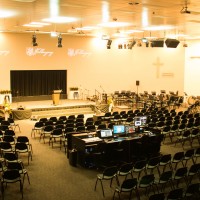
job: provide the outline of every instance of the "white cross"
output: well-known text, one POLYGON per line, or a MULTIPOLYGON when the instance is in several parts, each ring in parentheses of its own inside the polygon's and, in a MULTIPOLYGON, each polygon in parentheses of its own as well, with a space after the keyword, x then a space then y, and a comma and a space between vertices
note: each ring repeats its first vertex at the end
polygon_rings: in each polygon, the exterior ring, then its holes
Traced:
POLYGON ((160 72, 160 67, 164 64, 160 62, 160 58, 158 56, 157 59, 156 63, 154 63, 152 64, 156 66, 156 78, 159 78, 160 72))

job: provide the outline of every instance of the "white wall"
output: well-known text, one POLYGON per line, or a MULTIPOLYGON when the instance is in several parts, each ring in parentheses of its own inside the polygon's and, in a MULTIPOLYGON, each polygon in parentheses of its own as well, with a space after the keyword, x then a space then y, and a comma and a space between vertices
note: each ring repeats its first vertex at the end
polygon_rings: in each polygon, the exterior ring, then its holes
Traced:
POLYGON ((188 95, 189 96, 193 95, 196 96, 200 96, 200 41, 191 41, 189 42, 188 43, 188 47, 186 48, 185 65, 185 81, 184 90, 188 95))
POLYGON ((114 39, 110 49, 106 49, 106 45, 107 41, 95 38, 70 36, 63 35, 63 48, 56 48, 57 38, 51 38, 50 35, 44 34, 37 34, 37 41, 39 46, 33 48, 31 43, 32 33, 23 34, 21 33, 16 34, 10 33, 2 33, 0 36, 0 67, 1 71, 0 76, 0 89, 10 89, 10 70, 14 70, 63 69, 67 69, 68 77, 67 88, 74 86, 82 87, 85 90, 89 90, 90 95, 94 94, 95 89, 102 93, 104 89, 108 93, 123 90, 128 90, 141 92, 146 91, 155 91, 159 92, 163 89, 176 92, 178 90, 181 95, 184 91, 184 81, 185 49, 180 45, 174 49, 164 47, 162 48, 140 47, 135 46, 132 50, 128 49, 117 49, 118 41, 114 39), (161 64, 159 71, 157 72, 156 62, 161 64), (136 88, 136 80, 140 80, 140 86, 136 88), (28 55, 27 52, 35 54, 33 55, 28 55))

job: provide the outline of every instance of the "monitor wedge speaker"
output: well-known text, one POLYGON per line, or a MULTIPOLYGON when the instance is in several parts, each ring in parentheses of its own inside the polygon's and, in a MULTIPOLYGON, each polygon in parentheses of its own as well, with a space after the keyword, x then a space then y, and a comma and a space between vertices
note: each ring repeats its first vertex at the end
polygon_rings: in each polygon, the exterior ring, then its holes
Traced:
POLYGON ((154 41, 151 42, 151 47, 164 47, 164 40, 156 40, 154 41))
POLYGON ((166 39, 165 43, 168 48, 176 48, 179 44, 181 42, 175 39, 166 39))

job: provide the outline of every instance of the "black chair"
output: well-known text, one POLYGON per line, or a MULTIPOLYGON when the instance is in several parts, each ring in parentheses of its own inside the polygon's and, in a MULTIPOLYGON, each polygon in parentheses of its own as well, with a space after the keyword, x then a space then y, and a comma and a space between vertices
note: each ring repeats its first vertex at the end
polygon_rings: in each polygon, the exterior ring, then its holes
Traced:
POLYGON ((188 170, 187 167, 181 167, 183 168, 178 168, 175 172, 173 178, 172 179, 174 183, 176 180, 177 184, 176 185, 178 189, 179 183, 183 178, 185 180, 186 186, 187 184, 187 174, 188 170))
POLYGON ((172 190, 168 193, 167 197, 167 200, 182 200, 183 196, 183 188, 178 188, 176 189, 172 190))
POLYGON ((31 137, 33 137, 33 135, 35 139, 35 135, 37 133, 39 133, 40 134, 42 130, 44 125, 43 122, 37 122, 34 124, 34 128, 33 126, 31 133, 31 137))
POLYGON ((19 124, 17 124, 13 118, 8 118, 8 122, 9 122, 11 127, 15 132, 16 127, 18 127, 19 132, 21 132, 19 124))
POLYGON ((163 193, 157 193, 159 194, 154 194, 149 197, 149 200, 164 200, 165 198, 165 194, 163 193))
POLYGON ((62 144, 63 130, 60 128, 56 129, 54 129, 51 133, 49 139, 49 145, 52 144, 52 148, 53 148, 53 144, 57 142, 57 140, 59 140, 60 148, 61 150, 62 144))
POLYGON ((29 163, 30 158, 32 161, 32 152, 28 145, 25 143, 21 142, 17 142, 15 145, 15 152, 18 156, 19 158, 19 154, 27 154, 28 160, 28 165, 29 163))
POLYGON ((137 179, 135 178, 131 178, 133 179, 128 179, 124 180, 122 184, 121 185, 121 186, 116 187, 113 195, 113 200, 115 199, 115 194, 118 193, 119 200, 120 198, 121 200, 121 193, 125 192, 126 193, 130 193, 129 196, 129 200, 131 200, 132 192, 134 189, 136 192, 136 196, 138 195, 137 186, 137 179))
POLYGON ((146 175, 146 167, 147 161, 145 160, 139 160, 135 162, 133 166, 133 170, 132 168, 133 173, 137 173, 139 175, 137 177, 139 181, 141 173, 144 172, 146 175))
POLYGON ((179 136, 177 136, 175 143, 175 147, 177 143, 180 142, 184 150, 184 148, 185 142, 188 141, 191 145, 190 138, 190 130, 186 130, 179 136))
POLYGON ((23 163, 21 162, 12 162, 8 161, 6 165, 7 169, 10 170, 18 170, 21 176, 22 174, 23 176, 23 185, 24 183, 25 176, 27 176, 28 182, 30 185, 30 180, 29 175, 27 169, 25 169, 23 163))
POLYGON ((167 154, 163 155, 160 157, 159 168, 162 167, 163 167, 163 173, 168 165, 172 171, 173 170, 171 162, 171 156, 172 158, 171 154, 167 154))
POLYGON ((45 143, 45 139, 48 134, 49 137, 54 129, 53 125, 48 125, 44 127, 41 132, 40 137, 40 141, 42 137, 44 143, 45 143))
POLYGON ((56 124, 57 120, 57 117, 53 116, 48 119, 51 121, 53 121, 53 124, 56 124))
POLYGON ((185 161, 185 165, 183 166, 187 166, 188 161, 191 160, 193 161, 193 165, 194 164, 194 160, 193 157, 195 153, 195 149, 190 149, 185 151, 183 161, 185 161))
POLYGON ((119 168, 117 172, 117 175, 120 176, 124 176, 126 181, 127 178, 129 174, 130 176, 131 174, 132 179, 133 177, 132 171, 133 167, 133 164, 131 163, 123 163, 119 168))
POLYGON ((198 195, 200 191, 200 183, 194 183, 189 185, 188 186, 185 192, 184 197, 186 198, 191 197, 195 194, 197 193, 198 195))
MULTIPOLYGON (((199 175, 200 173, 200 163, 196 163, 196 164, 191 165, 189 169, 187 174, 187 178, 188 184, 191 184, 192 181, 194 176, 199 175)), ((200 180, 200 177, 199 178, 200 180)))
POLYGON ((26 136, 18 136, 17 138, 17 142, 19 142, 26 143, 31 151, 32 154, 33 152, 32 143, 31 145, 29 138, 26 136))
POLYGON ((198 159, 200 156, 200 147, 196 149, 195 152, 194 157, 193 155, 194 161, 196 164, 198 160, 198 159))
POLYGON ((95 185, 95 189, 96 191, 96 187, 99 180, 100 181, 102 189, 103 195, 105 197, 103 185, 103 180, 109 180, 110 182, 110 187, 111 187, 113 179, 114 178, 116 178, 117 183, 119 186, 119 181, 117 175, 118 168, 115 166, 110 166, 112 167, 107 167, 102 173, 98 174, 97 173, 97 177, 95 185))
MULTIPOLYGON (((155 179, 154 174, 150 174, 142 176, 140 180, 139 179, 138 188, 142 188, 145 189, 145 195, 148 195, 150 193, 150 189, 153 188, 153 190, 154 190, 153 186, 154 182, 155 179)), ((154 192, 155 194, 155 191, 154 192)))
POLYGON ((7 187, 7 184, 19 182, 21 195, 22 195, 22 200, 23 198, 23 185, 19 171, 20 170, 13 169, 15 170, 8 170, 4 171, 2 175, 1 183, 2 187, 1 185, 3 200, 4 198, 5 189, 6 187, 5 188, 4 183, 7 187))
POLYGON ((160 161, 160 156, 155 157, 149 158, 149 159, 146 165, 146 169, 147 173, 149 169, 151 174, 152 174, 154 169, 157 168, 159 175, 160 173, 159 167, 160 161))
POLYGON ((95 132, 96 130, 96 129, 95 125, 88 125, 86 128, 87 131, 91 132, 95 132))
POLYGON ((165 186, 166 188, 167 183, 170 183, 171 189, 174 189, 173 185, 172 180, 173 171, 169 170, 171 171, 166 171, 162 173, 159 177, 159 178, 154 180, 154 184, 156 185, 158 193, 159 193, 159 186, 160 188, 160 192, 164 192, 165 186))
POLYGON ((182 163, 183 167, 184 165, 183 161, 184 157, 184 152, 182 151, 180 152, 176 152, 173 156, 171 162, 173 164, 175 164, 174 170, 175 168, 175 171, 179 163, 182 163))

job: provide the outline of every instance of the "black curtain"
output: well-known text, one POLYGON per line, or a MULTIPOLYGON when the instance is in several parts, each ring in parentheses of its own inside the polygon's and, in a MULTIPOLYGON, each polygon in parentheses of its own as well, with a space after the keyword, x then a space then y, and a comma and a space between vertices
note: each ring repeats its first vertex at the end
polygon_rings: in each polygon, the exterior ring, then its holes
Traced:
POLYGON ((51 95, 53 90, 56 90, 61 89, 63 94, 66 94, 67 82, 67 70, 13 70, 10 72, 11 82, 11 87, 12 95, 13 97, 20 96, 32 96, 47 95, 51 95))

